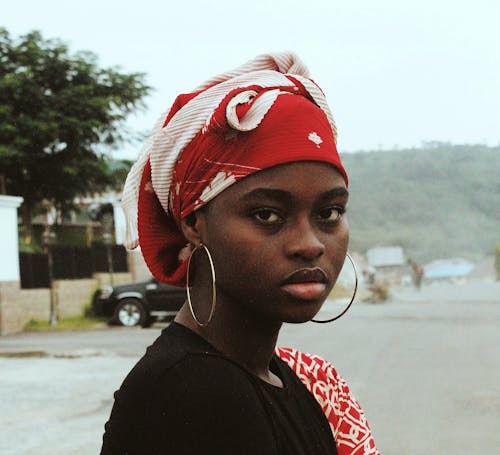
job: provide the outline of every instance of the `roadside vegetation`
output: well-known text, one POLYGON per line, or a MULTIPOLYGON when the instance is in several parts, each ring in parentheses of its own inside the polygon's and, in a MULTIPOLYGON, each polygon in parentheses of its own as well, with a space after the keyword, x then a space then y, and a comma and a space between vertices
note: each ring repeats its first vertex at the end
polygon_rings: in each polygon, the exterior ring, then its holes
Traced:
POLYGON ((422 263, 438 258, 462 257, 474 261, 495 254, 495 245, 498 241, 498 210, 494 210, 499 200, 498 173, 500 166, 500 147, 490 147, 482 145, 453 145, 446 143, 425 143, 419 148, 371 152, 343 153, 342 158, 350 177, 348 217, 350 229, 350 250, 364 252, 375 245, 398 245, 404 248, 406 255, 422 263))
POLYGON ((51 326, 48 320, 32 319, 26 323, 23 329, 25 331, 34 331, 57 330, 75 330, 97 328, 107 326, 107 318, 97 317, 93 315, 90 306, 86 306, 84 310, 83 314, 73 317, 63 318, 58 321, 56 326, 51 326))

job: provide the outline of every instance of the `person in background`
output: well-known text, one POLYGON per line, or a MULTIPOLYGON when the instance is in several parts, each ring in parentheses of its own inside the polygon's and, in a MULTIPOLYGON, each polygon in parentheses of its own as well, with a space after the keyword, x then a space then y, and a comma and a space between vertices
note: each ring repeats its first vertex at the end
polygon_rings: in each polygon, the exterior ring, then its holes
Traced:
POLYGON ((413 275, 413 279, 416 289, 420 290, 421 288, 422 280, 424 272, 423 268, 417 263, 411 259, 410 260, 409 258, 408 263, 412 269, 413 275))
POLYGON ((334 285, 346 258, 349 234, 345 211, 348 200, 348 178, 337 151, 335 124, 321 88, 309 78, 307 67, 292 53, 264 54, 236 69, 210 79, 191 93, 179 95, 170 110, 160 119, 127 179, 122 200, 127 220, 128 248, 139 246, 152 273, 160 281, 186 287, 188 299, 173 322, 147 350, 115 394, 115 402, 104 432, 101 454, 255 454, 264 455, 379 454, 362 409, 335 368, 324 359, 289 348, 275 347, 282 324, 313 321, 334 285))

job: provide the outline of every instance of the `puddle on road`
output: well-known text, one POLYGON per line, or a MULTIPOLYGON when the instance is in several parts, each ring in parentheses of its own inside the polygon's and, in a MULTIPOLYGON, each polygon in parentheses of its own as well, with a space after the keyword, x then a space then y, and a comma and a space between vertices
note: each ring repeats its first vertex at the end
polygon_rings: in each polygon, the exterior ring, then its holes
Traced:
POLYGON ((0 352, 0 358, 29 358, 33 357, 38 358, 49 357, 49 353, 45 351, 21 351, 19 352, 0 352))
POLYGON ((49 353, 45 351, 8 351, 0 352, 0 358, 49 358, 72 359, 76 359, 86 357, 99 357, 108 354, 103 351, 82 349, 83 350, 79 350, 71 352, 49 353))

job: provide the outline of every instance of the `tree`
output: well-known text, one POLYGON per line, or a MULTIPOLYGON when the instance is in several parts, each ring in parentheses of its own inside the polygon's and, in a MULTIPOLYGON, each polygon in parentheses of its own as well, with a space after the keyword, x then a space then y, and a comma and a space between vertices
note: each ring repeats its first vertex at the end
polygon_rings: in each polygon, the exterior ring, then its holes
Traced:
POLYGON ((21 213, 27 236, 31 236, 31 220, 34 212, 44 200, 64 211, 71 207, 75 196, 97 191, 114 184, 103 149, 118 144, 124 140, 122 129, 123 122, 127 115, 136 109, 144 106, 142 99, 151 90, 145 83, 143 73, 124 74, 115 68, 98 68, 96 56, 89 52, 70 53, 67 45, 58 40, 45 40, 37 30, 15 39, 10 36, 7 30, 0 28, 0 180, 4 180, 7 193, 24 197, 21 213))

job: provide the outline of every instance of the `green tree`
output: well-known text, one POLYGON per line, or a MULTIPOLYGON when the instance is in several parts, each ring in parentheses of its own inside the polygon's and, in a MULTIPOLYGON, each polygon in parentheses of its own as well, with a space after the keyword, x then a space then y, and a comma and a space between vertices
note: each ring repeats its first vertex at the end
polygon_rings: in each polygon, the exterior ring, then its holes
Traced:
POLYGON ((107 186, 115 184, 104 151, 125 140, 122 125, 127 115, 136 109, 144 106, 142 99, 151 89, 144 83, 144 73, 123 74, 116 68, 100 68, 97 64, 97 57, 88 51, 71 54, 66 44, 58 40, 45 40, 37 30, 13 39, 7 30, 0 28, 0 178, 7 193, 24 197, 21 213, 27 236, 31 236, 31 220, 34 212, 44 200, 64 211, 71 207, 75 196, 101 190, 107 186))

